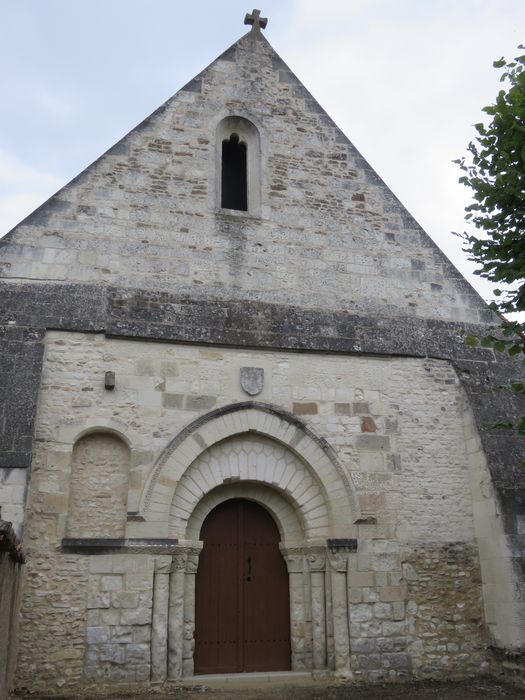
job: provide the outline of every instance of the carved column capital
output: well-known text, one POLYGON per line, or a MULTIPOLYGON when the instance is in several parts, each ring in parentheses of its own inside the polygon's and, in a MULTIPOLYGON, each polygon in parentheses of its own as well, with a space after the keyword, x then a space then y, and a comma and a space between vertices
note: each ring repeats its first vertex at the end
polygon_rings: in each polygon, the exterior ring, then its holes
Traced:
POLYGON ((203 547, 203 543, 199 541, 182 541, 183 543, 178 546, 171 558, 171 573, 181 571, 190 574, 196 574, 198 566, 199 556, 203 547))
POLYGON ((282 554, 285 560, 289 573, 302 573, 304 569, 304 553, 302 547, 287 547, 281 545, 280 548, 282 554))
POLYGON ((326 560, 327 554, 326 547, 322 546, 313 546, 305 548, 305 554, 311 572, 323 572, 326 568, 326 560))
POLYGON ((328 551, 328 558, 330 566, 333 571, 342 572, 346 572, 348 564, 348 552, 333 552, 328 551))
POLYGON ((196 574, 198 566, 199 557, 202 550, 202 545, 198 546, 191 546, 186 549, 186 574, 196 574))
POLYGON ((180 571, 185 571, 187 563, 187 554, 186 550, 181 552, 178 552, 172 556, 171 572, 180 571))
POLYGON ((171 563, 172 557, 168 555, 163 555, 161 556, 155 557, 154 562, 154 569, 155 573, 163 573, 168 574, 170 573, 171 563))

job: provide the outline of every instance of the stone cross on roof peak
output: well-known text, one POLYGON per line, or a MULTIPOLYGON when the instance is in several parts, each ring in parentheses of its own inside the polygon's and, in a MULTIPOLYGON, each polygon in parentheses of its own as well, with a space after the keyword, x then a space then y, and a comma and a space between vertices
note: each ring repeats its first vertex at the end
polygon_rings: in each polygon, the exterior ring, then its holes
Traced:
POLYGON ((267 26, 268 19, 260 16, 260 9, 253 9, 251 14, 247 13, 244 20, 244 25, 252 25, 252 31, 260 31, 261 27, 263 29, 267 26))

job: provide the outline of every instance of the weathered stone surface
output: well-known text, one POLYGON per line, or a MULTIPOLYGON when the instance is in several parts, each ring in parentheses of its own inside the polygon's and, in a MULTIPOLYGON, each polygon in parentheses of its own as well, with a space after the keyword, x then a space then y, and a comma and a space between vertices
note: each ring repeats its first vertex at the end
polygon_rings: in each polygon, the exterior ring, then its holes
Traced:
POLYGON ((264 382, 264 369, 255 367, 240 367, 240 380, 241 386, 246 393, 251 396, 257 396, 262 390, 264 382))
POLYGON ((491 384, 505 382, 518 365, 485 349, 467 348, 465 333, 481 334, 494 317, 259 34, 255 31, 234 46, 153 115, 0 242, 3 257, 0 320, 0 465, 7 506, 21 523, 27 480, 20 472, 33 464, 27 513, 28 575, 23 607, 19 685, 35 692, 61 692, 80 697, 85 686, 160 682, 193 673, 195 590, 202 517, 223 498, 245 497, 263 503, 279 523, 290 581, 293 668, 330 668, 346 679, 354 673, 373 681, 434 673, 477 674, 485 665, 479 565, 483 571, 487 621, 497 642, 517 638, 516 597, 525 594, 503 565, 524 560, 522 437, 485 430, 492 422, 514 420, 525 408, 491 392, 491 384), (230 114, 252 114, 261 139, 249 143, 265 151, 251 171, 248 212, 219 210, 216 123, 226 107, 230 114), (485 466, 484 453, 502 498, 507 537, 499 537, 500 513, 485 466), (238 382, 245 368, 257 369, 266 381, 238 382), (115 372, 115 390, 104 389, 106 372, 115 372), (499 605, 499 581, 505 589, 504 614, 499 605), (245 392, 260 395, 260 402, 246 402, 245 392))
POLYGON ((436 663, 445 654, 447 658, 446 667, 450 673, 461 675, 478 672, 479 668, 487 668, 483 627, 484 616, 480 585, 481 580, 477 550, 474 546, 465 543, 449 544, 419 545, 404 551, 404 561, 410 563, 419 576, 407 582, 407 620, 413 637, 409 642, 412 652, 412 667, 419 676, 436 677, 436 663))

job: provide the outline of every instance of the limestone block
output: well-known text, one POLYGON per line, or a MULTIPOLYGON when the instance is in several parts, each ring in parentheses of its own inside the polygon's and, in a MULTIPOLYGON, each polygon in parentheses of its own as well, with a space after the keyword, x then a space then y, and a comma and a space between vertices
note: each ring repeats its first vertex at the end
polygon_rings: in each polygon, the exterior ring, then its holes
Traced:
POLYGON ((150 648, 148 644, 139 644, 133 643, 125 645, 126 649, 126 662, 130 664, 140 664, 144 665, 149 663, 150 655, 150 648))
POLYGON ((134 681, 135 677, 134 671, 132 667, 128 667, 126 663, 125 665, 111 665, 109 668, 109 677, 112 683, 128 683, 134 681))
POLYGON ((114 643, 123 644, 127 644, 135 641, 133 638, 133 626, 117 626, 112 626, 110 631, 111 637, 111 641, 114 643))
POLYGON ((368 621, 372 619, 373 615, 373 609, 371 605, 367 604, 355 604, 351 606, 349 612, 351 622, 359 622, 368 621))
POLYGON ((99 660, 102 662, 109 662, 115 664, 122 664, 125 662, 126 656, 125 650, 128 645, 117 643, 113 643, 109 644, 102 644, 100 647, 100 651, 99 660))
POLYGON ((403 622, 386 621, 382 623, 382 630, 384 636, 404 636, 406 629, 406 624, 403 622))
POLYGON ((396 621, 403 620, 405 616, 405 602, 393 602, 392 608, 393 612, 393 619, 396 621))
POLYGON ((357 655, 358 663, 360 668, 364 670, 378 669, 381 668, 381 656, 378 654, 368 654, 366 655, 357 655))
POLYGON ((132 631, 133 639, 133 643, 140 644, 149 643, 151 639, 151 630, 150 626, 134 626, 132 631))
POLYGON ((351 642, 352 652, 358 654, 368 654, 373 653, 376 649, 376 640, 373 638, 357 638, 351 642))
POLYGON ((407 653, 398 652, 396 653, 386 653, 382 655, 382 665, 388 668, 399 669, 403 669, 407 668, 409 663, 407 653))
POLYGON ((87 609, 98 608, 110 608, 110 597, 109 593, 93 593, 88 595, 87 604, 87 609))
POLYGON ((148 682, 150 678, 150 665, 143 665, 137 664, 139 665, 134 665, 135 676, 135 680, 140 683, 148 682))
POLYGON ((373 609, 374 611, 374 617, 379 620, 388 619, 392 619, 393 615, 393 611, 392 604, 388 603, 381 602, 375 604, 373 609))
POLYGON ((394 638, 378 638, 376 641, 377 646, 377 650, 382 653, 387 652, 393 652, 395 647, 394 646, 394 638))
POLYGON ((122 610, 120 619, 122 625, 147 625, 151 624, 151 609, 136 609, 134 610, 122 610))
MULTIPOLYGON (((363 594, 361 588, 348 588, 348 600, 349 604, 352 603, 359 603, 363 602, 363 594)), ((367 602, 369 601, 364 601, 367 602)))
POLYGON ((109 555, 98 555, 89 557, 89 569, 92 574, 101 574, 112 573, 113 569, 113 557, 110 553, 109 555))
POLYGON ((370 561, 370 568, 375 571, 386 571, 388 572, 401 570, 401 564, 399 555, 395 554, 389 554, 386 553, 382 554, 372 555, 370 561))
POLYGON ((374 586, 374 573, 372 572, 353 571, 349 570, 348 575, 348 582, 350 586, 355 587, 369 587, 374 586))
POLYGON ((88 609, 86 617, 86 623, 88 627, 94 627, 101 626, 100 614, 98 609, 88 609))
POLYGON ((120 591, 122 588, 122 576, 102 576, 100 583, 100 591, 120 591))
POLYGON ((383 602, 404 601, 406 597, 406 586, 392 586, 380 588, 378 589, 380 600, 383 602))
POLYGON ((136 591, 145 590, 151 590, 152 586, 152 576, 147 573, 127 573, 125 576, 125 584, 124 586, 126 590, 138 590, 136 591))
POLYGON ((380 596, 378 591, 374 588, 365 587, 361 589, 362 593, 363 602, 368 603, 372 603, 376 602, 380 600, 380 596))
POLYGON ((110 631, 109 627, 91 627, 87 629, 87 638, 88 644, 97 644, 106 643, 110 641, 110 631))
POLYGON ((103 609, 99 610, 99 617, 101 625, 108 625, 112 626, 114 625, 118 625, 120 621, 120 614, 119 610, 114 609, 110 608, 111 609, 103 609))
POLYGON ((139 603, 139 594, 135 592, 123 591, 111 594, 111 605, 115 608, 137 608, 139 603))

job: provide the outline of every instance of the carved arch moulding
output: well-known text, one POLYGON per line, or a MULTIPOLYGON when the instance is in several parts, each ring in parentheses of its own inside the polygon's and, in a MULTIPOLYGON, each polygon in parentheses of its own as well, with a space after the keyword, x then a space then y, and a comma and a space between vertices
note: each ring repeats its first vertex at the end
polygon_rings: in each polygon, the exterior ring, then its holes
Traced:
POLYGON ((343 528, 359 519, 360 513, 356 492, 349 473, 344 469, 330 445, 316 434, 299 418, 268 404, 251 401, 231 405, 211 411, 191 423, 173 438, 156 461, 142 492, 136 517, 143 521, 144 531, 157 536, 178 536, 185 539, 187 524, 195 508, 210 492, 233 482, 265 486, 278 493, 294 507, 302 520, 304 532, 307 537, 344 536, 343 528), (227 454, 232 455, 244 452, 244 456, 228 461, 227 454), (333 513, 345 513, 344 523, 333 513), (275 468, 263 468, 270 460, 275 468), (266 461, 256 456, 262 453, 266 455, 266 461))

